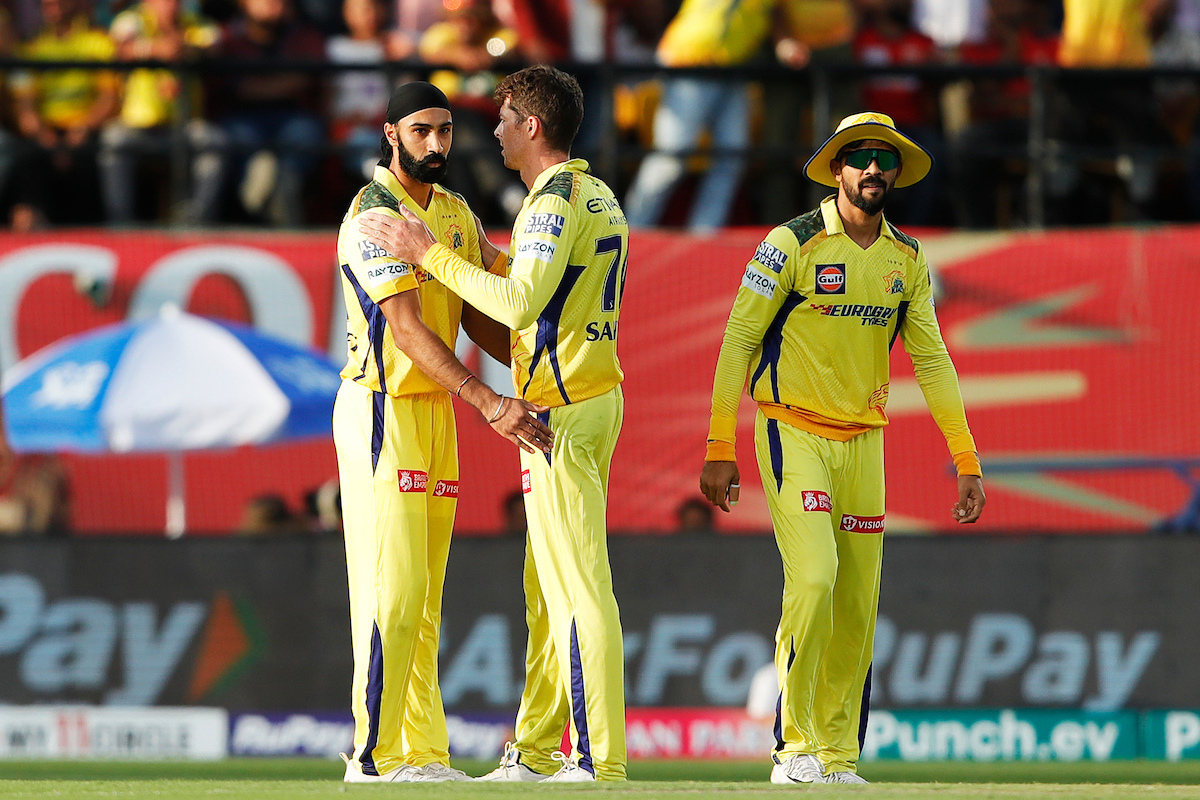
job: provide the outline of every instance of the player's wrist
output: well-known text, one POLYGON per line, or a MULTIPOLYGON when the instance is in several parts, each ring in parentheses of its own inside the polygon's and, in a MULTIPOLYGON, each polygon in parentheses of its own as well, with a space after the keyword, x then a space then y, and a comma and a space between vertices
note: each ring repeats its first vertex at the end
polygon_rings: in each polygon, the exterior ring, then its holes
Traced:
POLYGON ((705 462, 720 461, 736 462, 736 449, 734 443, 722 440, 717 440, 711 439, 707 440, 705 462))

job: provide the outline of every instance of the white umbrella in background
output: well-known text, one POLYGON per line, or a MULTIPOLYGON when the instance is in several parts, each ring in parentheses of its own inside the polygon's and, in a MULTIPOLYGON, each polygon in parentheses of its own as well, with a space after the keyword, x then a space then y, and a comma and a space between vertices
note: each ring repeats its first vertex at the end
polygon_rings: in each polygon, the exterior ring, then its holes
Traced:
POLYGON ((56 452, 103 453, 164 452, 169 458, 166 534, 180 537, 186 528, 182 453, 188 451, 329 436, 332 428, 332 406, 340 381, 338 370, 322 353, 271 337, 244 325, 192 315, 167 305, 158 316, 104 327, 56 342, 21 361, 4 375, 4 410, 10 443, 16 452, 56 452))

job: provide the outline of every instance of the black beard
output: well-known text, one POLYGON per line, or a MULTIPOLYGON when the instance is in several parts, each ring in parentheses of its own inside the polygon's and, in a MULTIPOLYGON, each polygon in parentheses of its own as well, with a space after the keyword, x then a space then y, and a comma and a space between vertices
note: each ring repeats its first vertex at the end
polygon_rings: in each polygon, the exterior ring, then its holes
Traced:
POLYGON ((873 216, 879 213, 884 209, 890 190, 885 183, 872 181, 869 185, 874 186, 882 186, 883 191, 877 200, 870 201, 865 198, 862 192, 865 183, 861 182, 856 190, 847 192, 848 199, 857 207, 869 216, 873 216))
POLYGON ((448 169, 448 161, 444 156, 437 154, 430 154, 420 161, 416 161, 402 144, 396 150, 399 165, 402 170, 413 179, 426 184, 439 183, 444 177, 448 169))

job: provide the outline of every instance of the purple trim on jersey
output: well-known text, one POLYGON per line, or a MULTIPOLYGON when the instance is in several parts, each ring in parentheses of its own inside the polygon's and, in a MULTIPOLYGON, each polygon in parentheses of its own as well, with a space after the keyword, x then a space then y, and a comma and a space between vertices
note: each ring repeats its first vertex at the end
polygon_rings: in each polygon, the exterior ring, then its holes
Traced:
POLYGON ((342 269, 354 290, 361 309, 368 324, 369 337, 375 357, 377 374, 381 392, 386 394, 387 390, 383 353, 383 337, 386 326, 386 320, 379 306, 372 300, 359 283, 348 265, 342 265, 342 269))
POLYGON ((776 482, 777 491, 781 492, 784 479, 783 466, 783 451, 778 421, 774 419, 766 419, 766 425, 772 472, 776 482))
POLYGON ((759 364, 750 382, 752 393, 758 380, 769 366, 773 400, 777 403, 781 402, 779 393, 778 376, 778 366, 781 356, 784 328, 791 312, 808 298, 793 292, 788 294, 764 335, 762 343, 762 353, 759 364))
POLYGON ((889 352, 900 334, 901 328, 904 323, 910 303, 910 301, 904 300, 899 303, 897 312, 895 316, 895 328, 889 342, 889 352))
POLYGON ((366 692, 366 706, 368 718, 368 735, 359 759, 363 775, 379 775, 373 757, 373 750, 378 742, 380 722, 380 713, 383 689, 383 655, 381 638, 377 623, 373 626, 366 692))
POLYGON ((590 740, 586 712, 586 696, 579 644, 575 620, 573 618, 571 629, 571 692, 572 714, 578 736, 576 750, 578 754, 578 765, 591 774, 595 773, 590 747, 590 740))
POLYGON ((571 401, 567 394, 561 375, 557 354, 558 333, 564 306, 569 295, 587 267, 568 264, 558 287, 538 318, 538 330, 535 342, 535 348, 529 368, 529 376, 522 390, 522 397, 528 388, 543 352, 547 354, 555 380, 563 400, 569 404, 571 401))

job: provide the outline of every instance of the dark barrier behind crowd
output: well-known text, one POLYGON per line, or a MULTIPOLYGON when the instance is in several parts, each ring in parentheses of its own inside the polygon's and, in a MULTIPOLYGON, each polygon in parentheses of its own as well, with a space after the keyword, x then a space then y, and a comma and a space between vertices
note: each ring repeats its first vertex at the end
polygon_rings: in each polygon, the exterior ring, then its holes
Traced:
MULTIPOLYGON (((795 135, 767 143, 761 134, 743 154, 749 161, 731 223, 771 224, 809 207, 824 191, 804 180, 799 170, 843 115, 859 109, 858 88, 867 79, 918 78, 941 97, 943 112, 929 144, 944 169, 934 175, 936 197, 922 199, 923 211, 912 213, 917 200, 900 195, 894 217, 914 216, 914 224, 1039 228, 1046 225, 1194 219, 1200 208, 1200 193, 1188 189, 1200 164, 1196 134, 1186 118, 1162 121, 1153 111, 1153 96, 1169 89, 1194 95, 1200 72, 1193 68, 1067 69, 1050 66, 909 65, 877 66, 832 63, 792 71, 776 65, 672 69, 651 66, 569 63, 560 65, 589 86, 587 115, 577 154, 591 160, 597 173, 624 194, 643 156, 654 148, 644 133, 653 110, 629 110, 656 94, 641 89, 669 77, 690 76, 752 81, 759 90, 752 115, 760 122, 772 113, 787 113, 795 135), (1027 81, 1029 96, 1027 116, 1013 120, 1023 133, 1017 137, 974 136, 959 91, 978 82, 1027 81), (1144 98, 1136 108, 1095 102, 1098 95, 1144 98), (985 194, 986 219, 970 211, 980 194, 985 194), (1131 138, 1120 134, 1120 120, 1142 133, 1131 138), (762 197, 766 178, 772 178, 770 199, 762 197)), ((299 60, 255 62, 234 59, 163 62, 26 61, 0 58, 0 70, 38 72, 69 68, 126 72, 152 66, 203 78, 277 72, 305 73, 327 78, 346 72, 381 71, 391 81, 427 78, 442 67, 415 61, 360 64, 299 60)), ((179 209, 189 192, 189 162, 197 151, 184 132, 189 120, 203 113, 180 96, 182 114, 176 121, 169 154, 170 208, 179 209)), ((320 176, 306 185, 307 204, 318 209, 305 224, 334 224, 343 209, 342 194, 358 188, 350 182, 341 190, 320 176)), ((459 159, 476 152, 499 157, 488 140, 457 145, 459 159)), ((691 157, 689 168, 703 170, 703 158, 722 154, 701 148, 677 154, 691 157)), ((339 148, 330 142, 315 148, 318 156, 333 156, 339 148)), ((237 156, 246 154, 227 144, 218 146, 237 156)))

